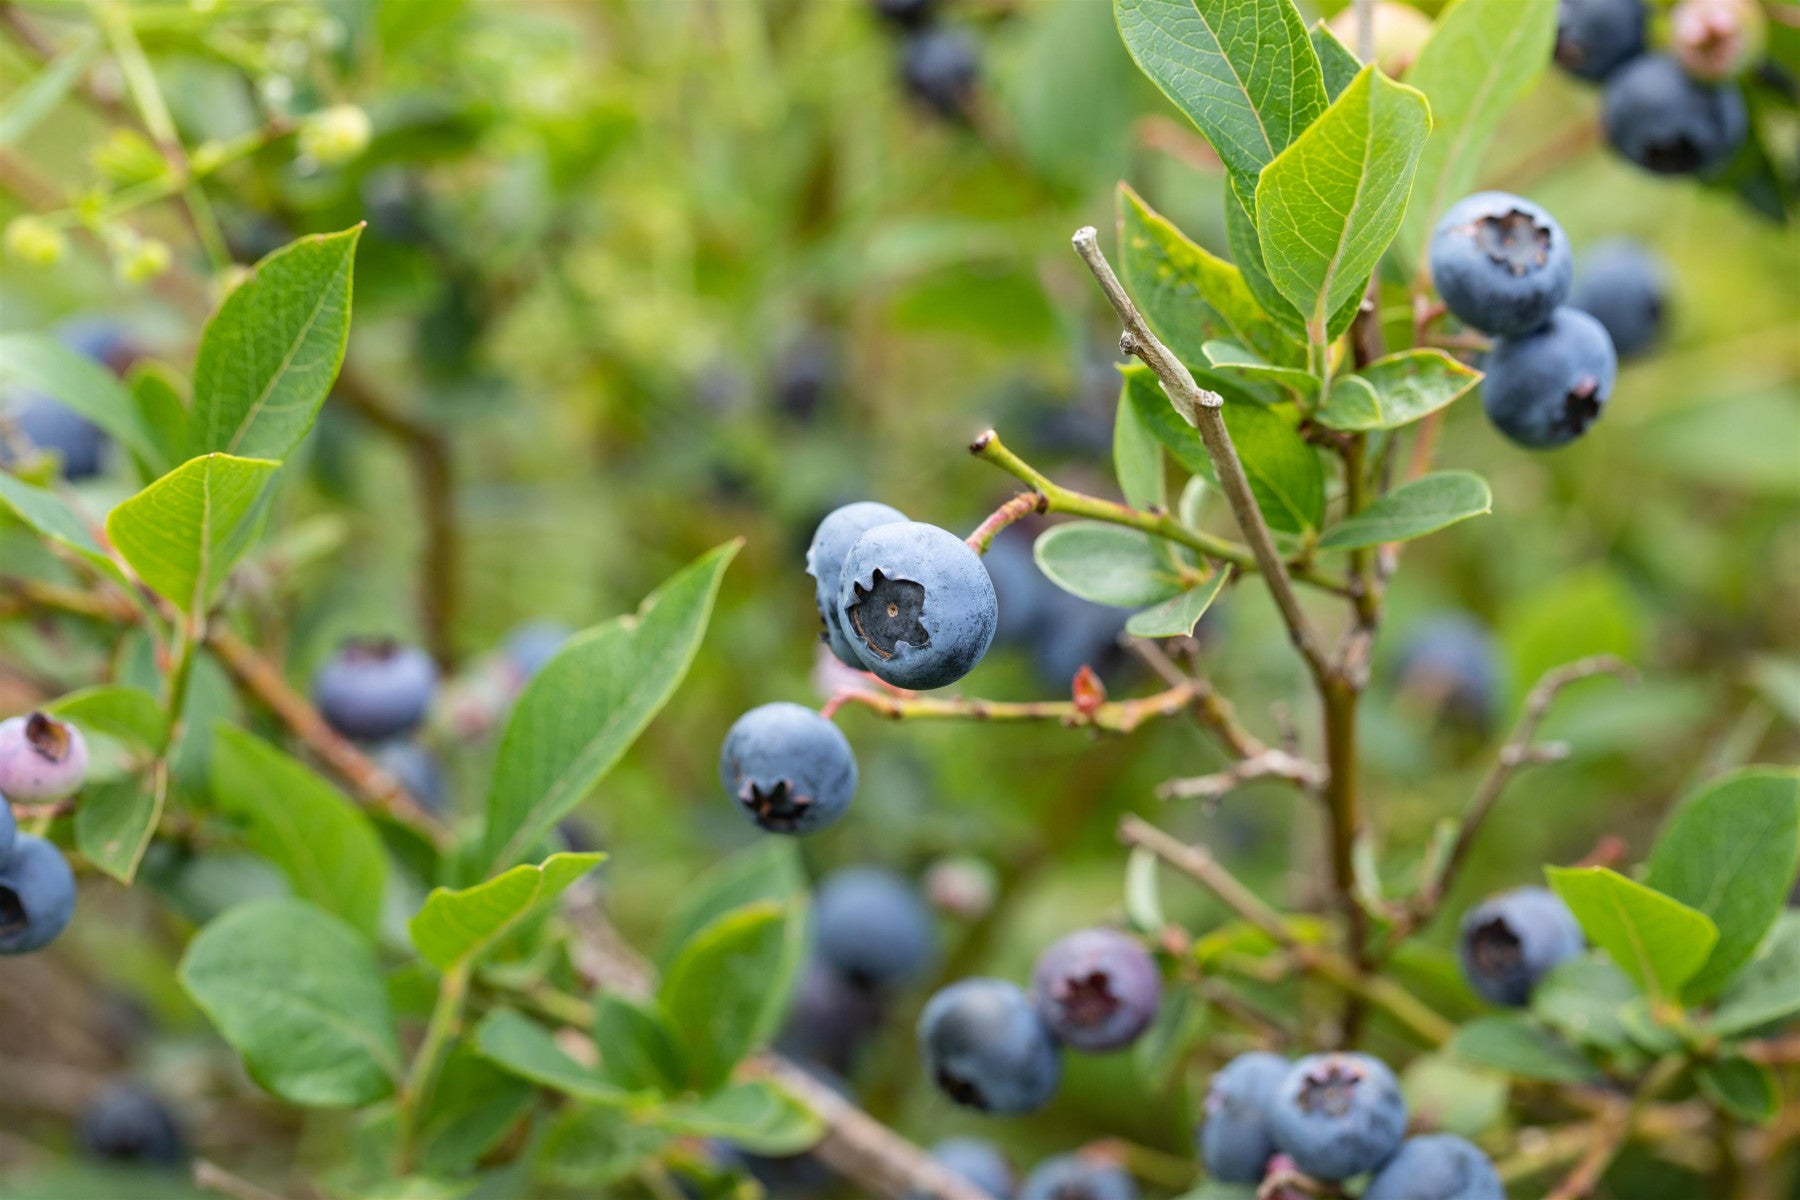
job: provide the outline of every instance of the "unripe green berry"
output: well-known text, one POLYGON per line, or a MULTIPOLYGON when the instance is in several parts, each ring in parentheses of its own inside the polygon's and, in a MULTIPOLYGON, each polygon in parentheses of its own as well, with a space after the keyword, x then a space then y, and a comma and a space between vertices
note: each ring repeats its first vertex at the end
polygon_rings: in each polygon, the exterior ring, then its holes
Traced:
POLYGON ((372 124, 366 112, 356 105, 344 104, 310 114, 303 122, 298 136, 300 148, 304 154, 324 166, 336 166, 354 160, 366 150, 372 135, 372 124))
POLYGON ((169 269, 172 261, 172 254, 167 244, 156 238, 143 238, 121 246, 115 261, 115 271, 121 282, 131 285, 141 284, 153 280, 169 269))
POLYGON ((55 265, 64 255, 67 248, 66 239, 60 230, 39 218, 32 216, 20 216, 8 223, 3 237, 6 255, 29 265, 43 267, 55 265))

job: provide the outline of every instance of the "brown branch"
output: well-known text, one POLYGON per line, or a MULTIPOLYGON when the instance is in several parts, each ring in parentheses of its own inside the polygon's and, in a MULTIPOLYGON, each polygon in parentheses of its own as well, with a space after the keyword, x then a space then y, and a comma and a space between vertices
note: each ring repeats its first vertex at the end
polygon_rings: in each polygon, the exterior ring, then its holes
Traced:
POLYGON ((933 720, 937 719, 1014 722, 1055 721, 1071 728, 1089 728, 1105 732, 1130 733, 1151 718, 1176 716, 1196 706, 1199 701, 1196 685, 1186 683, 1143 698, 1103 702, 1094 707, 1075 701, 1002 702, 975 698, 906 697, 855 689, 843 690, 833 695, 822 710, 829 718, 849 705, 859 705, 893 720, 933 720))
POLYGON ((237 1200, 284 1200, 279 1195, 232 1173, 206 1159, 195 1159, 192 1165, 192 1178, 196 1187, 237 1200))
POLYGON ((1244 759, 1222 771, 1202 776, 1168 780, 1157 788, 1158 797, 1165 800, 1189 799, 1216 800, 1252 781, 1271 778, 1285 780, 1307 790, 1315 789, 1323 782, 1324 772, 1315 764, 1278 749, 1266 749, 1259 754, 1244 759))
POLYGON ((1194 674, 1184 673, 1154 641, 1127 637, 1125 647, 1172 687, 1187 687, 1193 689, 1195 696, 1192 710, 1197 720, 1217 736, 1231 756, 1238 759, 1252 759, 1266 754, 1270 749, 1237 719, 1234 706, 1214 689, 1209 681, 1199 673, 1198 658, 1194 659, 1194 674))

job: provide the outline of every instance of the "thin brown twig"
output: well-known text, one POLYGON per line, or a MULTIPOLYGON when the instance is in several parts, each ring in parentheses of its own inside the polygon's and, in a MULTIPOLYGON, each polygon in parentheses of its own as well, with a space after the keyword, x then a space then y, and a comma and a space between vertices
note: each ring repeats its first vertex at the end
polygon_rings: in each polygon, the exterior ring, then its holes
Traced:
POLYGON ((196 1187, 238 1200, 284 1200, 279 1195, 230 1172, 207 1159, 195 1159, 192 1165, 192 1178, 196 1187))
POLYGON ((1125 638, 1125 647, 1172 687, 1190 687, 1196 692, 1192 710, 1197 720, 1218 737, 1228 753, 1236 759, 1252 759, 1264 754, 1270 749, 1238 720, 1234 706, 1214 689, 1208 679, 1198 673, 1198 660, 1194 659, 1195 673, 1184 673, 1155 642, 1137 638, 1125 638))
POLYGON ((1262 779, 1280 779, 1312 791, 1323 783, 1324 773, 1318 765, 1278 749, 1265 749, 1260 754, 1246 758, 1221 771, 1202 776, 1172 779, 1158 786, 1156 795, 1163 800, 1189 799, 1216 800, 1250 782, 1262 779))
POLYGON ((880 715, 895 720, 1055 721, 1072 728, 1089 728, 1106 732, 1127 733, 1153 718, 1176 716, 1193 707, 1199 699, 1194 684, 1185 684, 1142 698, 1104 702, 1091 708, 1075 701, 1002 702, 975 698, 902 697, 856 689, 840 691, 829 700, 823 710, 830 717, 850 705, 866 707, 880 715))

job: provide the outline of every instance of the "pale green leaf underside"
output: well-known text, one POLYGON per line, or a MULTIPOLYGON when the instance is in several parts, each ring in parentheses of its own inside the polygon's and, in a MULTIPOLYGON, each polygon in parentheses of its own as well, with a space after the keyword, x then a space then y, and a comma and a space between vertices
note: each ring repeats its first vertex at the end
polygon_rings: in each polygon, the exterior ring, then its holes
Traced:
POLYGON ((131 884, 163 811, 168 787, 168 769, 159 766, 148 773, 148 778, 130 776, 87 787, 76 810, 74 823, 77 848, 88 861, 110 877, 127 886, 131 884))
POLYGON ((1053 527, 1038 538, 1033 549, 1038 566, 1053 583, 1074 595, 1096 603, 1120 607, 1138 607, 1158 603, 1180 592, 1179 580, 1149 534, 1095 521, 1074 521, 1053 527))
POLYGON ((1115 413, 1112 452, 1115 475, 1127 504, 1139 508, 1167 508, 1167 493, 1162 448, 1153 431, 1147 427, 1130 402, 1129 397, 1122 389, 1115 413))
POLYGON ((1221 567, 1207 581, 1156 606, 1134 614, 1127 620, 1126 631, 1136 637, 1159 638, 1191 635, 1198 622, 1222 590, 1230 572, 1221 567))
POLYGON ((1346 550, 1417 538, 1459 522, 1491 511, 1492 499, 1488 484, 1479 476, 1467 471, 1446 471, 1433 473, 1401 486, 1371 504, 1360 513, 1325 531, 1318 544, 1324 550, 1346 550))
POLYGON ((1605 868, 1550 868, 1545 869, 1552 887, 1571 909, 1590 941, 1607 952, 1638 986, 1658 998, 1673 999, 1704 963, 1718 938, 1717 928, 1708 917, 1682 903, 1605 868))
POLYGON ((248 547, 251 519, 267 482, 279 463, 210 453, 182 465, 114 508, 105 521, 108 538, 146 585, 190 614, 203 612, 237 560, 248 547))
POLYGON ((557 899, 571 885, 605 860, 603 853, 558 853, 538 865, 521 865, 477 886, 455 890, 440 887, 432 891, 408 927, 411 937, 422 956, 445 973, 461 964, 476 959, 517 925, 557 899))

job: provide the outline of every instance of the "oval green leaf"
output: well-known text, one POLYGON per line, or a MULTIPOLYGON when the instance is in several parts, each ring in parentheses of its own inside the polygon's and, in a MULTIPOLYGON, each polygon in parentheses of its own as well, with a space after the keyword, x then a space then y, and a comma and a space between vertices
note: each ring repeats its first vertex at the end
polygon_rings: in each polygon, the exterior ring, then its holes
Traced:
POLYGON ((1093 521, 1075 521, 1053 527, 1038 538, 1033 551, 1039 567, 1050 580, 1073 595, 1101 604, 1122 607, 1138 607, 1159 603, 1180 593, 1180 582, 1150 536, 1139 531, 1093 521))
POLYGON ((1490 486, 1479 476, 1467 471, 1443 471, 1430 474, 1393 490, 1356 515, 1327 530, 1318 542, 1321 550, 1345 550, 1413 539, 1492 510, 1490 486))

